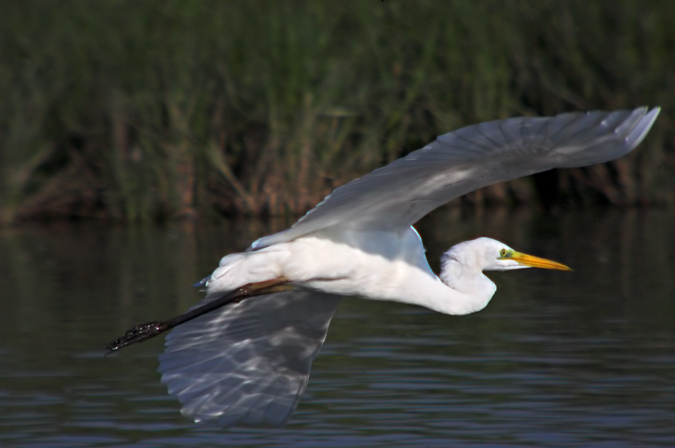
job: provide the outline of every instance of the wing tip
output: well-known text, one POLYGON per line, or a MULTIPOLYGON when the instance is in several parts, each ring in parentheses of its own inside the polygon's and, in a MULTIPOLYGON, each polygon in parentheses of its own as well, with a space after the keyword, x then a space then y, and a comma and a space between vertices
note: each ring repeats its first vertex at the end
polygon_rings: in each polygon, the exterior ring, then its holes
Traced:
POLYGON ((629 151, 633 149, 641 143, 649 132, 659 115, 662 107, 657 106, 650 109, 646 106, 634 109, 632 116, 633 115, 639 115, 639 117, 630 130, 624 139, 629 149, 629 151))

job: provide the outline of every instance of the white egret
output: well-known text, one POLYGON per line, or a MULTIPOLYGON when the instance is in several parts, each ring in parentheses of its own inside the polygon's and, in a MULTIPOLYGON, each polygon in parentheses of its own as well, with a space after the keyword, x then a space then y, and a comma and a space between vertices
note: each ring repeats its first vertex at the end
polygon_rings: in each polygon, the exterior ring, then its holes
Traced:
POLYGON ((110 352, 176 327, 167 338, 159 369, 170 393, 182 402, 182 413, 198 421, 210 421, 226 427, 237 424, 282 424, 290 417, 306 387, 312 363, 324 341, 332 317, 342 295, 420 305, 442 313, 459 315, 477 312, 487 305, 497 288, 482 272, 486 270, 508 270, 532 267, 567 270, 566 265, 520 253, 502 243, 486 237, 454 245, 443 256, 439 276, 430 269, 420 237, 411 225, 443 203, 478 188, 555 168, 579 167, 613 160, 629 152, 643 140, 660 112, 658 108, 609 112, 570 113, 544 118, 516 118, 473 125, 441 136, 426 147, 339 188, 287 230, 256 240, 246 252, 225 256, 216 270, 199 284, 207 289, 206 299, 185 314, 166 322, 155 322, 134 328, 107 348, 110 352))

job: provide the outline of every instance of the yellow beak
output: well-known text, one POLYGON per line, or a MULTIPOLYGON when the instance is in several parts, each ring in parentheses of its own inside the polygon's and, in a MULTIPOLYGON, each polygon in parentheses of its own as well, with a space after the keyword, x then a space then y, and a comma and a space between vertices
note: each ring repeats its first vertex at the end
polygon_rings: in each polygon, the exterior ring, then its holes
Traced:
POLYGON ((506 256, 499 258, 502 259, 512 259, 523 265, 538 268, 559 270, 572 271, 571 268, 563 264, 550 260, 514 251, 506 256))

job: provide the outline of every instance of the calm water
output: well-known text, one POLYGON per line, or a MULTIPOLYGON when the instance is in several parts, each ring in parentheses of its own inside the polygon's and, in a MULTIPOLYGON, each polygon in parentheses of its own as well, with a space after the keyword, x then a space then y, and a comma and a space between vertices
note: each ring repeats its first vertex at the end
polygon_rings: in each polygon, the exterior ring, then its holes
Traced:
POLYGON ((30 447, 227 446, 549 446, 622 447, 675 446, 675 213, 661 210, 597 210, 550 215, 521 212, 494 212, 462 216, 452 211, 441 212, 419 226, 433 261, 453 242, 481 235, 493 236, 521 250, 562 261, 576 269, 574 273, 528 270, 491 275, 500 288, 488 309, 464 318, 439 315, 415 307, 345 299, 333 321, 322 355, 316 361, 307 393, 289 424, 282 429, 250 428, 227 430, 197 426, 180 416, 178 404, 166 393, 155 370, 163 341, 152 340, 105 359, 102 348, 134 324, 178 315, 200 297, 189 285, 210 272, 224 252, 243 249, 253 238, 276 229, 268 224, 249 222, 214 225, 125 228, 91 223, 0 230, 0 446, 30 447))

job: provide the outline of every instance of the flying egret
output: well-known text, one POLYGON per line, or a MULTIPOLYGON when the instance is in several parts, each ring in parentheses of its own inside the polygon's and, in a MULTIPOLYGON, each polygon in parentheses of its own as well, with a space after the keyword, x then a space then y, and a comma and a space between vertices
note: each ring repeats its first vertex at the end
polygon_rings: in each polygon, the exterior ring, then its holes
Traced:
POLYGON ((460 315, 477 312, 487 305, 497 288, 481 271, 532 268, 569 270, 563 264, 519 253, 505 244, 489 238, 480 238, 455 245, 443 254, 439 276, 430 269, 421 240, 412 225, 429 212, 456 197, 485 186, 555 168, 579 167, 610 161, 628 153, 643 140, 660 112, 658 107, 610 112, 569 113, 545 118, 513 118, 469 126, 441 136, 424 148, 338 188, 288 230, 258 239, 246 252, 224 256, 215 271, 197 285, 207 288, 207 297, 185 314, 165 322, 154 322, 136 327, 108 346, 109 353, 176 327, 166 338, 166 349, 159 359, 163 381, 182 404, 182 413, 196 420, 227 426, 239 424, 283 424, 293 412, 307 384, 312 363, 325 339, 331 319, 342 295, 399 302, 423 306, 442 313, 460 315))

